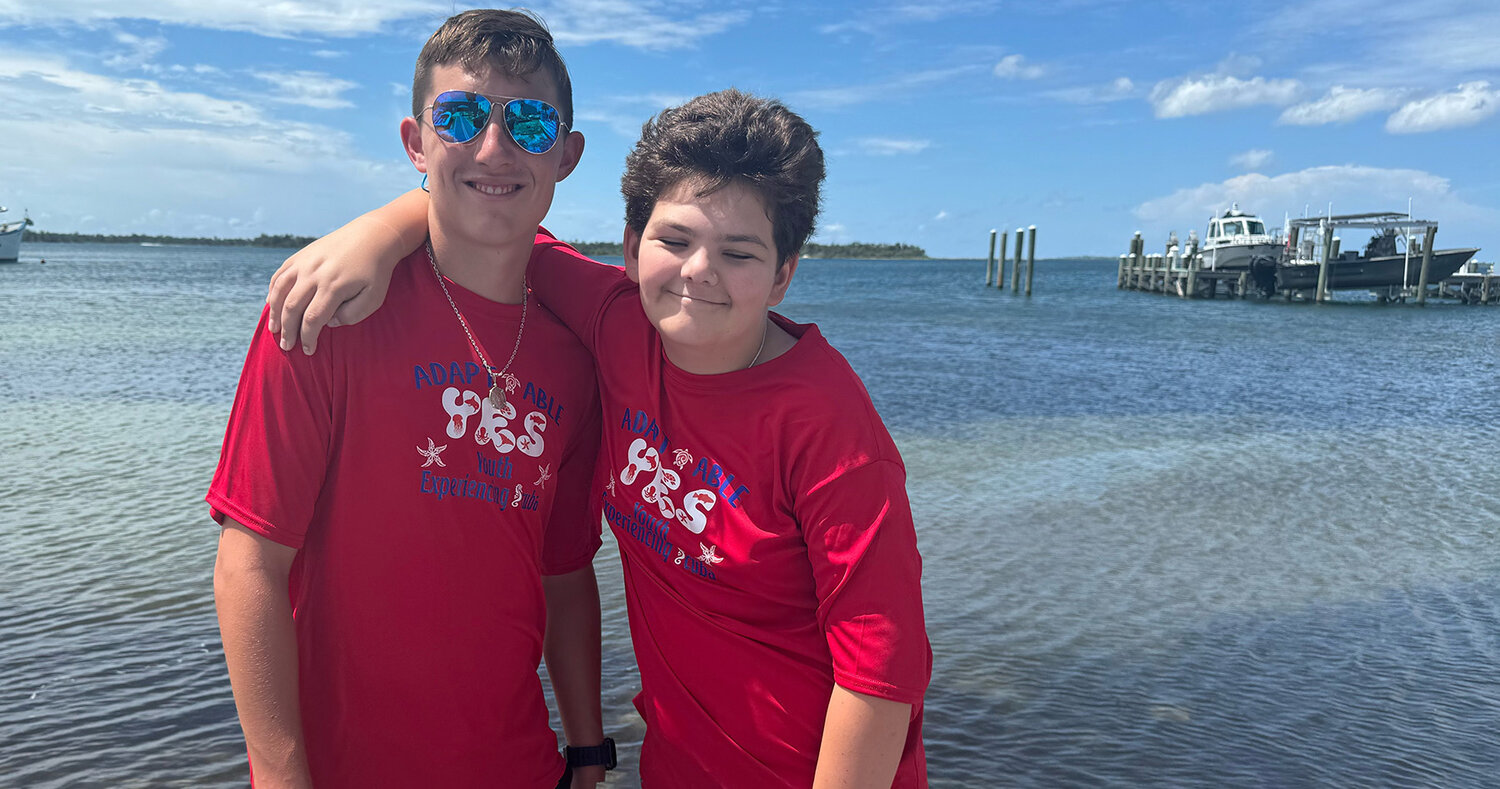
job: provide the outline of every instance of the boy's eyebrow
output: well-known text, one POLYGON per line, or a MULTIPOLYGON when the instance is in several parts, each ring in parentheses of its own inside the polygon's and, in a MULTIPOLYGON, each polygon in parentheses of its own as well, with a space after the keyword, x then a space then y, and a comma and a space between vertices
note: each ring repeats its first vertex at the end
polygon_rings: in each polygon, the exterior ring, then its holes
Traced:
MULTIPOLYGON (((719 241, 730 243, 745 243, 754 244, 767 249, 771 247, 757 235, 751 234, 735 234, 721 237, 719 241)), ((694 237, 697 233, 691 228, 685 225, 669 222, 662 222, 664 226, 694 237)))

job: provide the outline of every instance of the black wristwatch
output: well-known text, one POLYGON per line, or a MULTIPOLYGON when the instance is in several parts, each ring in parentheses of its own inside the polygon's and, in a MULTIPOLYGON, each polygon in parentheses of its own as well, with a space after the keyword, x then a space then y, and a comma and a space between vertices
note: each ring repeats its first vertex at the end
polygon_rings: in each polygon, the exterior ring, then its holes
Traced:
POLYGON ((572 768, 602 765, 606 771, 614 769, 617 765, 616 751, 613 739, 605 737, 600 745, 589 747, 581 747, 565 746, 564 755, 567 765, 572 768))

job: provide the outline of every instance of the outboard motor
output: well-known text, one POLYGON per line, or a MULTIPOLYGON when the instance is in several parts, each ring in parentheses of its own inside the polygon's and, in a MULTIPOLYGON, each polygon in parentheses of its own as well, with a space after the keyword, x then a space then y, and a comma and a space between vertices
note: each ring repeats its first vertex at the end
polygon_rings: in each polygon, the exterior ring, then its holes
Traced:
POLYGON ((1382 256, 1393 256, 1397 254, 1395 230, 1387 227, 1383 232, 1373 235, 1367 244, 1364 253, 1367 258, 1382 256))

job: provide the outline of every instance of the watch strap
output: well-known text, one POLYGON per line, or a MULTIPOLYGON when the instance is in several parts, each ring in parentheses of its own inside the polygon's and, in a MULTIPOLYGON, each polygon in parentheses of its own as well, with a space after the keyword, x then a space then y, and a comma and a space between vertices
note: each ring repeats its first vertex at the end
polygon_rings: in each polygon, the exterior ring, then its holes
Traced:
POLYGON ((612 738, 604 738, 602 742, 596 746, 585 747, 565 746, 564 755, 568 767, 581 767, 601 765, 607 770, 615 769, 617 763, 615 743, 612 738))

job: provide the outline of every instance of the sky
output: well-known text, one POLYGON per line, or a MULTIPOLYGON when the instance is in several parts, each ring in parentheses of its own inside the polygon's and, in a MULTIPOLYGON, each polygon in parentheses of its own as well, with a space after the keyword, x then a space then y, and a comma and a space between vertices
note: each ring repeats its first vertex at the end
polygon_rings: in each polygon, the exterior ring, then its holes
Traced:
MULTIPOLYGON (((623 221, 618 175, 643 122, 665 107, 726 86, 781 99, 819 129, 829 169, 815 242, 915 243, 934 257, 984 258, 990 230, 1038 226, 1038 257, 1120 254, 1136 230, 1156 249, 1171 230, 1203 232, 1209 216, 1236 203, 1278 227, 1286 215, 1403 210, 1441 223, 1438 246, 1481 246, 1480 260, 1500 259, 1500 5, 1492 0, 1248 2, 1234 4, 1127 0, 950 0, 946 2, 788 2, 784 0, 558 0, 530 5, 549 25, 570 68, 575 89, 576 127, 588 140, 581 165, 560 187, 545 225, 565 240, 619 240, 623 221)), ((413 0, 0 0, 0 202, 53 232, 237 237, 321 234, 419 183, 396 132, 410 105, 411 67, 428 34, 464 5, 413 0)))

